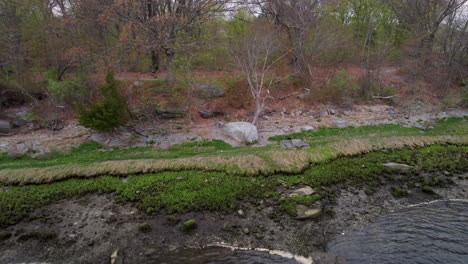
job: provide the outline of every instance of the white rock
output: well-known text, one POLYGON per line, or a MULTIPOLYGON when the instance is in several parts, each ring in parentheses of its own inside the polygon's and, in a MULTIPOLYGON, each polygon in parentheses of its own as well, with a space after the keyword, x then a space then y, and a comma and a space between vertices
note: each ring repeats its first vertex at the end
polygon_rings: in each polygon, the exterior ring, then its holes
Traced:
POLYGON ((234 123, 229 123, 225 125, 224 129, 224 133, 229 137, 241 143, 251 143, 258 140, 258 132, 256 126, 250 123, 246 122, 232 122, 234 123))
POLYGON ((303 187, 293 191, 290 195, 289 193, 289 197, 295 197, 301 195, 311 195, 315 193, 315 192, 310 186, 307 186, 303 187))

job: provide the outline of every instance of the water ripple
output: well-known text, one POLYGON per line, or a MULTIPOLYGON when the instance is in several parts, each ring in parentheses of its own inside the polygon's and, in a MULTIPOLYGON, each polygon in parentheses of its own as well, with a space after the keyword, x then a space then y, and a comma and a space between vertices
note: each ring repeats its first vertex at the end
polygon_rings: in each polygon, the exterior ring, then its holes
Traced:
POLYGON ((468 264, 468 202, 459 200, 453 201, 440 201, 413 206, 380 218, 376 222, 356 231, 338 237, 328 245, 328 251, 344 257, 348 263, 364 264, 368 263, 391 264, 395 263, 420 264, 433 263, 468 264))

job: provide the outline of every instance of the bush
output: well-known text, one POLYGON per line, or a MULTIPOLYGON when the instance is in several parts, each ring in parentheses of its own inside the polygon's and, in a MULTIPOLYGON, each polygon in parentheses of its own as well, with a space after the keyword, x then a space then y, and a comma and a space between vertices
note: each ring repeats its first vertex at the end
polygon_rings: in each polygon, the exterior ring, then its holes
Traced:
POLYGON ((341 103, 345 97, 352 96, 355 92, 359 90, 359 87, 357 83, 345 69, 335 74, 331 79, 328 86, 323 93, 323 101, 330 101, 334 103, 341 103))
POLYGON ((83 105, 77 105, 78 111, 78 116, 77 118, 80 124, 86 127, 100 131, 108 131, 126 124, 127 118, 126 111, 127 107, 125 99, 119 92, 117 88, 118 84, 114 77, 113 73, 109 73, 106 78, 106 84, 98 88, 104 97, 104 100, 100 102, 96 102, 87 107, 83 105))

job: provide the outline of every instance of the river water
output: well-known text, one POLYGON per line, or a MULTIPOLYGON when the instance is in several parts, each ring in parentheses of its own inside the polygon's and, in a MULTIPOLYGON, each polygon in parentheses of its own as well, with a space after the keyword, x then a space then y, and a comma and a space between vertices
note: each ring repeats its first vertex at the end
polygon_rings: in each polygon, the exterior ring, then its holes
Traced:
MULTIPOLYGON (((342 257, 350 264, 428 264, 432 263, 451 264, 468 264, 468 202, 460 201, 438 201, 407 208, 381 217, 375 222, 366 226, 362 229, 338 236, 328 244, 327 251, 342 257)), ((203 249, 187 249, 177 251, 167 256, 155 259, 149 263, 168 264, 285 264, 311 263, 307 261, 281 256, 283 254, 271 254, 267 251, 240 250, 218 247, 211 247, 203 249)))
POLYGON ((284 257, 278 254, 272 254, 267 251, 245 250, 237 250, 221 247, 210 247, 203 249, 190 249, 180 250, 164 257, 160 257, 153 260, 149 263, 160 264, 297 264, 304 263, 288 257, 284 257))
POLYGON ((395 263, 418 264, 440 263, 445 264, 468 264, 468 201, 437 201, 407 208, 380 218, 375 222, 361 229, 339 236, 328 245, 328 251, 344 257, 349 264, 364 264, 368 263, 391 264, 395 263))

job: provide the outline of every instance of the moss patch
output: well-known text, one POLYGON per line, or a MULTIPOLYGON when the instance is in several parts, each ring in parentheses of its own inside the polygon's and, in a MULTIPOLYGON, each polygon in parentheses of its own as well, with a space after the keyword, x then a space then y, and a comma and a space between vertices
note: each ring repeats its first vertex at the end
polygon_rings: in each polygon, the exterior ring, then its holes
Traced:
POLYGON ((194 230, 198 227, 196 220, 192 219, 191 220, 185 221, 182 225, 180 229, 181 231, 186 232, 190 232, 194 230))

